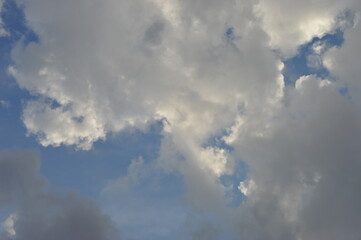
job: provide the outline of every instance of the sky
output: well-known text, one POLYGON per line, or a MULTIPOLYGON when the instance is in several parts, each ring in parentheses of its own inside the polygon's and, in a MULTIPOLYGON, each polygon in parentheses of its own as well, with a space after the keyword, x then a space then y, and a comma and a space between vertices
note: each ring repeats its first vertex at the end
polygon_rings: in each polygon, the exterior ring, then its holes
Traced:
POLYGON ((0 240, 168 240, 321 240, 361 240, 359 225, 361 221, 361 69, 360 26, 361 4, 360 0, 304 0, 195 0, 61 0, 0 0, 0 240))

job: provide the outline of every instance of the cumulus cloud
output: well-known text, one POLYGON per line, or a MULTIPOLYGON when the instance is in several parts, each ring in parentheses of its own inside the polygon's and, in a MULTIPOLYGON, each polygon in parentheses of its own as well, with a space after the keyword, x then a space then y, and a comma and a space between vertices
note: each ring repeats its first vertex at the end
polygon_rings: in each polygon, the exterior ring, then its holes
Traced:
POLYGON ((14 211, 2 224, 0 231, 1 239, 10 240, 22 240, 27 239, 31 240, 54 239, 86 239, 103 240, 120 239, 117 231, 110 218, 103 214, 93 202, 80 196, 76 192, 72 193, 62 194, 52 191, 45 178, 39 174, 39 168, 40 162, 38 156, 30 151, 12 150, 14 151, 0 151, 0 208, 14 211))
MULTIPOLYGON (((25 45, 20 41, 11 53, 15 64, 8 69, 21 87, 29 91, 35 97, 24 105, 23 120, 29 134, 35 136, 43 146, 75 145, 79 149, 90 149, 95 141, 106 138, 107 133, 120 131, 129 125, 140 126, 153 119, 161 119, 164 124, 162 144, 157 162, 164 172, 181 172, 187 187, 185 202, 192 209, 209 214, 223 222, 225 226, 199 223, 200 228, 193 231, 193 239, 202 239, 226 234, 236 239, 341 239, 347 237, 355 240, 361 238, 356 223, 360 222, 360 195, 354 190, 360 188, 358 175, 360 152, 357 145, 360 141, 359 93, 358 44, 360 37, 359 24, 347 31, 347 9, 360 10, 357 1, 273 1, 263 0, 191 1, 137 0, 131 1, 57 0, 16 0, 23 6, 28 24, 39 36, 39 41, 25 45), (309 65, 317 68, 324 64, 338 80, 320 79, 314 76, 302 76, 293 87, 284 87, 282 59, 296 55, 298 46, 337 29, 346 30, 345 46, 325 52, 321 45, 314 44, 315 59, 309 59, 309 65), (225 187, 219 179, 225 175, 232 175, 240 158, 249 166, 248 179, 236 186, 245 195, 246 201, 234 210, 225 205, 225 187), (354 103, 338 92, 341 84, 348 87, 354 103), (210 139, 217 139, 233 147, 234 151, 210 143, 210 139)), ((107 187, 123 192, 138 181, 149 169, 141 159, 132 163, 126 175, 107 187)), ((78 212, 68 211, 79 205, 80 212, 85 205, 79 196, 60 197, 75 205, 60 205, 71 215, 55 218, 61 224, 78 212)), ((29 181, 42 181, 37 174, 29 181)), ((0 199, 8 203, 11 195, 0 199)), ((18 237, 17 225, 18 219, 13 227, 18 237)), ((48 228, 52 231, 66 233, 62 230, 48 228)), ((99 217, 99 212, 86 211, 99 217)), ((15 195, 14 199, 23 199, 15 195)))
MULTIPOLYGON (((257 25, 252 26, 251 4, 237 4, 232 1, 226 1, 220 5, 221 11, 211 5, 204 9, 200 15, 196 14, 197 8, 191 3, 183 1, 175 1, 171 4, 164 1, 137 1, 127 2, 109 1, 103 4, 98 4, 94 1, 87 2, 79 1, 50 1, 46 3, 39 1, 28 2, 24 1, 25 11, 29 26, 39 35, 40 42, 30 44, 24 48, 20 43, 13 53, 13 57, 16 64, 8 70, 16 77, 20 86, 41 97, 27 104, 23 116, 25 124, 30 134, 35 134, 43 145, 75 145, 84 149, 89 149, 94 141, 104 138, 108 131, 119 131, 129 124, 141 123, 152 118, 166 118, 172 127, 185 132, 198 142, 204 141, 210 134, 216 134, 223 128, 231 124, 237 112, 239 105, 244 105, 254 113, 263 111, 264 105, 271 105, 279 97, 282 87, 277 61, 271 50, 267 48, 266 35, 257 25), (234 34, 239 36, 232 40, 227 38, 226 33, 229 26, 233 27, 234 34)), ((203 4, 199 3, 199 8, 204 8, 203 4)))
POLYGON ((249 177, 254 190, 247 194, 249 205, 264 226, 266 236, 277 236, 269 239, 338 239, 346 236, 350 239, 357 239, 361 237, 356 225, 361 216, 358 212, 361 195, 356 192, 359 187, 359 176, 351 169, 357 169, 361 166, 359 160, 361 153, 357 144, 361 139, 360 125, 361 115, 346 98, 339 94, 334 84, 311 76, 305 76, 298 80, 297 87, 292 95, 289 106, 280 113, 280 121, 276 121, 272 131, 267 137, 240 140, 237 144, 237 151, 247 162, 250 168, 249 177), (283 238, 273 234, 286 234, 283 238), (271 226, 278 222, 283 223, 278 226, 271 226))
MULTIPOLYGON (((234 156, 245 160, 249 168, 248 178, 239 184, 239 189, 246 196, 246 200, 237 208, 229 209, 223 205, 224 200, 204 190, 211 183, 210 179, 202 182, 201 177, 189 184, 197 185, 193 189, 199 192, 191 192, 191 199, 199 204, 191 203, 198 210, 200 209, 218 220, 209 226, 216 229, 219 236, 227 236, 231 239, 312 239, 339 239, 344 237, 355 240, 361 237, 358 226, 361 217, 359 213, 361 196, 358 191, 361 181, 357 171, 360 167, 361 152, 358 145, 361 139, 361 115, 358 109, 345 97, 338 92, 338 84, 324 79, 319 79, 313 76, 303 76, 296 82, 297 88, 290 90, 288 105, 279 112, 277 118, 270 122, 269 130, 265 135, 241 136, 232 145, 235 150, 234 156)), ((207 221, 210 216, 199 219, 197 223, 207 221)), ((196 239, 197 234, 202 231, 202 225, 194 234, 196 239)), ((213 186, 213 190, 218 189, 213 186)))
MULTIPOLYGON (((200 1, 196 4, 191 1, 107 1, 101 4, 95 1, 17 1, 23 5, 28 25, 39 35, 39 42, 23 46, 21 42, 14 48, 12 55, 15 63, 9 70, 21 87, 38 97, 24 105, 23 120, 29 134, 36 136, 43 146, 75 145, 81 149, 89 149, 95 141, 105 138, 108 132, 120 131, 129 125, 140 125, 151 119, 164 119, 166 125, 164 134, 169 136, 163 146, 173 145, 176 153, 187 161, 179 170, 185 174, 188 182, 193 183, 199 180, 208 186, 202 188, 202 192, 210 194, 218 199, 223 199, 224 189, 218 180, 219 176, 231 172, 234 161, 224 149, 204 145, 209 138, 221 134, 241 117, 246 129, 255 134, 262 134, 264 123, 272 114, 273 109, 277 108, 283 93, 282 65, 268 45, 267 35, 257 23, 252 14, 253 3, 246 1, 242 4, 232 1, 211 4, 200 1), (231 28, 233 35, 230 39, 226 32, 231 28)), ((196 204, 200 204, 203 196, 194 184, 190 184, 189 192, 199 196, 196 204)))
POLYGON ((343 1, 323 0, 315 2, 311 0, 302 2, 296 1, 276 0, 278 1, 268 0, 261 0, 255 7, 255 12, 262 20, 262 26, 268 34, 270 38, 270 43, 272 47, 280 50, 284 57, 289 57, 297 53, 297 48, 301 45, 309 41, 315 37, 321 37, 327 33, 331 32, 337 28, 343 23, 344 19, 337 16, 344 14, 342 12, 351 6, 350 1, 343 1))
MULTIPOLYGON (((356 14, 356 20, 353 27, 346 30, 345 33, 345 42, 342 48, 333 48, 328 51, 324 56, 323 61, 325 65, 331 73, 331 74, 335 76, 340 83, 342 85, 347 88, 355 104, 359 106, 361 101, 360 94, 361 94, 360 73, 360 69, 358 68, 356 63, 360 60, 360 50, 358 46, 361 38, 361 28, 359 20, 360 13, 359 11, 357 16, 356 14)), ((359 3, 358 6, 353 7, 360 11, 361 7, 359 3)))

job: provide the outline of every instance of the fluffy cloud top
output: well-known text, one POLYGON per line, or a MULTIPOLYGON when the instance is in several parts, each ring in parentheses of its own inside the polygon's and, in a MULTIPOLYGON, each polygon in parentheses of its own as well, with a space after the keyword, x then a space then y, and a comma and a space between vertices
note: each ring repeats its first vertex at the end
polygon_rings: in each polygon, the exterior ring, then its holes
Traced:
POLYGON ((297 53, 297 48, 301 45, 311 40, 315 37, 321 37, 325 34, 331 32, 343 25, 345 20, 342 16, 344 11, 351 7, 351 1, 345 0, 347 1, 321 0, 316 2, 311 0, 304 1, 270 0, 262 0, 255 6, 255 12, 262 20, 262 25, 266 32, 269 34, 271 46, 280 50, 285 57, 289 57, 297 53))

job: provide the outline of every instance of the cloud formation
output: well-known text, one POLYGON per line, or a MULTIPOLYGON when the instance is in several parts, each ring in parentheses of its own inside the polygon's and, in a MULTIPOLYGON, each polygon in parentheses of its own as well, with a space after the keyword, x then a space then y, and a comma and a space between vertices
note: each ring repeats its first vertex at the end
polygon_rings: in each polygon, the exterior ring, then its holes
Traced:
POLYGON ((39 35, 40 43, 32 43, 25 47, 20 44, 12 53, 16 65, 9 70, 16 78, 20 86, 41 97, 33 101, 27 103, 23 116, 25 124, 30 134, 36 135, 44 146, 51 145, 75 145, 83 149, 89 149, 94 141, 105 138, 107 132, 122 130, 126 125, 141 123, 154 118, 165 118, 175 128, 193 135, 193 139, 199 142, 233 123, 241 105, 255 113, 266 106, 271 105, 282 95, 282 81, 279 68, 280 64, 267 45, 267 35, 254 22, 251 3, 237 4, 232 1, 226 1, 220 5, 221 11, 211 4, 203 12, 196 9, 205 7, 203 2, 199 2, 199 7, 184 1, 169 3, 165 1, 136 1, 128 2, 108 1, 103 4, 98 4, 94 1, 85 2, 81 1, 50 1, 46 3, 34 0, 31 4, 23 2, 28 25, 39 35), (230 38, 226 33, 232 26, 234 38, 230 38))
POLYGON ((37 155, 30 151, 12 150, 14 151, 0 151, 0 208, 14 211, 5 221, 0 229, 0 238, 6 240, 39 240, 52 239, 56 240, 65 239, 76 240, 81 239, 104 240, 120 240, 118 232, 110 218, 101 213, 95 203, 76 194, 78 193, 72 192, 65 194, 58 193, 50 189, 46 179, 39 174, 40 161, 37 155))
POLYGON ((352 6, 352 1, 347 1, 321 0, 316 2, 311 0, 301 2, 297 1, 275 0, 262 0, 255 6, 255 14, 262 19, 262 26, 269 36, 271 46, 280 50, 284 57, 289 57, 295 55, 299 46, 308 42, 315 37, 321 38, 324 34, 329 33, 337 29, 344 23, 342 18, 343 12, 352 6))
MULTIPOLYGON (((360 179, 356 170, 360 168, 360 152, 357 144, 361 140, 359 107, 360 103, 359 58, 358 43, 361 37, 357 17, 361 9, 357 1, 275 1, 261 0, 193 1, 137 0, 131 1, 57 0, 17 0, 23 6, 28 24, 39 36, 39 41, 25 45, 20 41, 11 53, 15 64, 8 69, 20 86, 35 96, 24 105, 23 120, 29 134, 35 136, 43 146, 73 145, 80 149, 89 150, 95 141, 106 138, 107 133, 120 131, 130 125, 140 127, 154 119, 162 120, 164 124, 162 145, 157 163, 164 171, 182 173, 187 187, 185 201, 190 208, 211 215, 225 223, 220 225, 201 223, 205 218, 199 217, 199 229, 191 230, 193 239, 202 239, 225 234, 233 239, 336 239, 361 239, 357 225, 360 220, 360 179), (298 46, 337 30, 345 31, 345 46, 325 51, 314 49, 318 67, 327 67, 331 76, 322 80, 312 75, 299 77, 294 86, 285 86, 282 73, 283 65, 282 60, 298 53, 298 46), (247 200, 238 207, 231 210, 225 203, 226 186, 219 181, 222 176, 234 174, 236 163, 242 159, 249 167, 248 178, 237 186, 247 200), (352 99, 340 93, 341 87, 346 87, 352 99), (229 147, 210 143, 214 138, 229 147)), ((147 171, 143 163, 133 162, 128 176, 122 178, 112 187, 122 189, 133 182, 132 174, 147 171)), ((68 200, 78 206, 82 200, 69 195, 68 200)), ((73 206, 66 205, 65 211, 73 206)))
POLYGON ((357 190, 360 186, 359 176, 355 171, 361 164, 359 160, 361 155, 358 145, 361 139, 360 113, 347 99, 339 94, 333 83, 310 76, 299 78, 288 108, 282 109, 280 121, 276 122, 268 136, 262 138, 244 139, 237 143, 237 152, 248 162, 250 170, 248 182, 252 181, 254 186, 247 195, 249 204, 253 212, 260 222, 260 229, 264 229, 264 236, 268 239, 338 239, 347 236, 348 239, 357 239, 361 237, 356 225, 361 216, 358 210, 361 206, 358 202, 361 197, 357 190))

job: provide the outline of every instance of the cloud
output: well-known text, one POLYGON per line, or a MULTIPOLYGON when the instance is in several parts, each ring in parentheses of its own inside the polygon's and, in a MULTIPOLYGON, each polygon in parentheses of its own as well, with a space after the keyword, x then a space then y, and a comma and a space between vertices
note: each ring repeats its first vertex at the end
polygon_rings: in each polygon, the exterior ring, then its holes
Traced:
MULTIPOLYGON (((198 179, 193 178, 189 184, 195 187, 188 187, 189 198, 198 203, 198 206, 191 202, 191 206, 196 206, 198 219, 194 225, 206 222, 210 215, 212 219, 218 219, 210 225, 216 229, 221 239, 226 235, 231 239, 338 239, 346 236, 350 239, 357 239, 361 237, 358 227, 361 195, 359 191, 361 179, 357 171, 360 167, 361 152, 358 145, 361 140, 361 115, 357 107, 344 96, 338 92, 338 83, 312 76, 303 76, 296 83, 296 89, 289 89, 287 104, 269 124, 269 129, 265 134, 249 136, 241 135, 232 144, 235 150, 234 157, 243 159, 249 167, 247 180, 241 183, 239 188, 245 194, 247 199, 239 207, 230 209, 224 206, 224 200, 216 194, 203 190, 213 181, 207 180, 202 182, 201 178, 198 173, 198 179), (200 217, 201 212, 206 212, 208 217, 200 217), (189 192, 193 189, 199 192, 189 192)), ((212 190, 220 189, 213 185, 212 190)), ((202 226, 196 231, 202 232, 202 226)))
POLYGON ((48 184, 45 178, 39 174, 40 161, 37 155, 30 151, 15 150, 11 151, 0 151, 0 207, 14 211, 1 226, 0 235, 3 239, 21 240, 26 239, 32 240, 53 239, 98 239, 120 239, 117 230, 108 216, 104 215, 93 202, 80 196, 74 192, 64 194, 53 191, 48 184))
MULTIPOLYGON (((35 0, 30 3, 26 1, 17 1, 23 4, 28 26, 38 34, 40 42, 23 45, 20 41, 13 51, 14 66, 8 68, 20 86, 34 95, 36 99, 26 102, 23 114, 23 120, 29 134, 35 136, 43 146, 75 145, 80 149, 90 149, 95 141, 105 138, 107 133, 120 131, 129 125, 139 126, 152 119, 164 119, 166 126, 164 132, 167 137, 163 146, 174 146, 174 151, 179 157, 173 165, 186 176, 192 201, 198 205, 204 200, 201 192, 208 193, 218 199, 223 199, 225 189, 218 179, 221 175, 230 173, 234 161, 227 151, 213 146, 203 147, 209 138, 220 135, 236 121, 242 119, 245 129, 253 134, 262 134, 264 123, 278 106, 283 94, 282 63, 268 46, 267 35, 257 23, 252 14, 253 3, 247 1, 242 5, 230 0, 220 3, 199 1, 196 5, 191 1, 175 1, 170 4, 166 1, 110 1, 100 4, 95 1, 47 1, 35 0), (226 33, 232 26, 234 38, 229 38, 226 33), (186 163, 177 163, 181 158, 186 159, 186 163), (199 180, 201 184, 192 184, 199 180), (202 191, 195 187, 200 186, 202 191)), ((165 153, 170 150, 160 149, 165 153)))
POLYGON ((192 3, 181 1, 170 4, 163 1, 145 1, 119 2, 110 1, 100 5, 95 2, 51 1, 45 3, 39 0, 31 3, 23 2, 28 25, 39 35, 40 43, 32 43, 25 47, 20 44, 13 51, 14 66, 9 71, 15 76, 20 86, 41 97, 27 104, 23 116, 24 122, 30 134, 34 134, 44 146, 53 145, 76 145, 80 148, 89 149, 94 141, 104 138, 107 132, 120 131, 126 126, 141 123, 154 118, 166 118, 172 127, 186 132, 199 142, 233 123, 239 105, 245 105, 254 112, 278 98, 282 88, 277 60, 266 44, 266 36, 258 26, 249 26, 254 20, 246 13, 250 11, 252 6, 245 5, 239 6, 230 0, 219 5, 221 11, 211 4, 201 15, 196 14, 192 3), (230 40, 224 35, 231 24, 238 38, 230 40), (215 118, 209 116, 220 116, 215 118))
MULTIPOLYGON (((7 35, 8 33, 7 32, 4 28, 3 21, 2 22, 2 18, 0 15, 0 37, 8 36, 7 35)), ((4 2, 4 0, 0 0, 0 14, 2 14, 4 2)))
POLYGON ((15 223, 17 220, 17 215, 15 214, 11 214, 2 224, 2 228, 6 231, 1 233, 2 234, 3 234, 5 239, 6 236, 5 235, 10 236, 15 236, 16 234, 16 232, 14 228, 15 223))
POLYGON ((205 226, 205 227, 198 231, 196 231, 192 237, 192 240, 206 240, 206 239, 210 240, 214 240, 219 239, 219 237, 217 229, 216 229, 211 226, 205 226))
MULTIPOLYGON (((169 173, 181 173, 187 188, 184 201, 188 209, 202 213, 194 222, 199 229, 185 229, 195 239, 209 238, 209 235, 226 235, 238 239, 340 239, 346 236, 355 240, 361 237, 356 224, 360 222, 359 205, 361 198, 355 189, 359 189, 360 150, 356 144, 360 142, 359 83, 358 73, 360 29, 358 25, 348 30, 342 28, 348 8, 358 11, 357 1, 267 1, 162 1, 96 1, 17 0, 23 5, 28 25, 39 35, 39 42, 26 45, 19 41, 12 53, 14 64, 9 69, 21 88, 28 90, 34 97, 24 105, 23 120, 29 134, 35 136, 43 146, 75 145, 79 149, 90 149, 97 140, 106 138, 107 133, 118 132, 130 125, 140 127, 154 119, 163 120, 163 138, 156 166, 169 173), (314 46, 317 59, 309 59, 309 64, 319 67, 324 64, 337 79, 321 79, 311 75, 299 77, 294 86, 285 86, 282 73, 283 65, 281 59, 296 55, 298 46, 338 29, 345 31, 345 45, 325 52, 314 46), (236 163, 242 159, 249 168, 248 178, 238 186, 247 199, 238 207, 230 210, 225 201, 226 188, 220 180, 221 176, 234 174, 236 163), (353 102, 339 92, 341 85, 348 86, 353 102), (217 218, 221 224, 204 224, 208 218, 217 218), (225 146, 209 143, 214 139, 219 140, 225 146)), ((107 187, 128 195, 142 203, 132 189, 143 185, 137 181, 148 181, 154 168, 140 160, 132 163, 126 175, 107 187)), ((50 218, 61 226, 84 212, 106 218, 77 195, 56 196, 57 203, 65 214, 50 218)), ((7 203, 27 193, 18 191, 0 198, 7 203)), ((68 231, 61 228, 46 228, 42 236, 54 232, 64 235, 68 231)), ((30 169, 30 181, 23 181, 33 187, 32 181, 45 182, 30 169)), ((17 220, 14 227, 17 236, 22 233, 16 226, 23 221, 17 220)), ((42 200, 48 206, 53 207, 52 203, 42 200)), ((49 216, 34 212, 44 218, 49 216)))
POLYGON ((313 1, 303 1, 302 3, 298 1, 289 1, 279 0, 275 1, 271 0, 261 0, 254 8, 256 15, 260 17, 262 21, 262 28, 266 31, 270 38, 270 43, 273 48, 280 50, 283 56, 287 58, 296 54, 299 46, 310 41, 315 37, 321 37, 339 27, 341 23, 344 19, 338 17, 344 11, 351 6, 350 1, 345 1, 323 0, 315 2, 313 1))
POLYGON ((344 39, 345 37, 345 42, 342 48, 334 48, 329 50, 324 56, 323 61, 325 65, 331 73, 331 74, 335 76, 340 84, 348 90, 350 95, 354 101, 355 105, 360 105, 361 100, 360 95, 361 91, 360 78, 360 70, 355 63, 357 63, 360 59, 360 49, 356 46, 358 46, 358 42, 361 37, 360 29, 361 29, 359 20, 361 5, 353 7, 358 10, 354 24, 353 28, 348 28, 345 32, 344 39))
POLYGON ((361 139, 360 124, 361 116, 357 110, 347 99, 338 93, 336 84, 310 76, 304 76, 297 81, 296 88, 292 92, 289 105, 280 112, 278 120, 273 122, 272 129, 266 137, 258 137, 241 139, 235 144, 235 148, 240 157, 245 160, 249 166, 248 186, 253 190, 247 193, 247 202, 240 208, 248 208, 257 220, 259 225, 258 229, 263 229, 263 235, 269 239, 338 239, 343 236, 347 236, 351 239, 356 239, 360 237, 357 223, 361 217, 357 209, 361 206, 357 203, 361 197, 356 191, 360 186, 359 176, 353 169, 357 169, 361 166, 359 160, 361 153, 357 145, 361 139))

